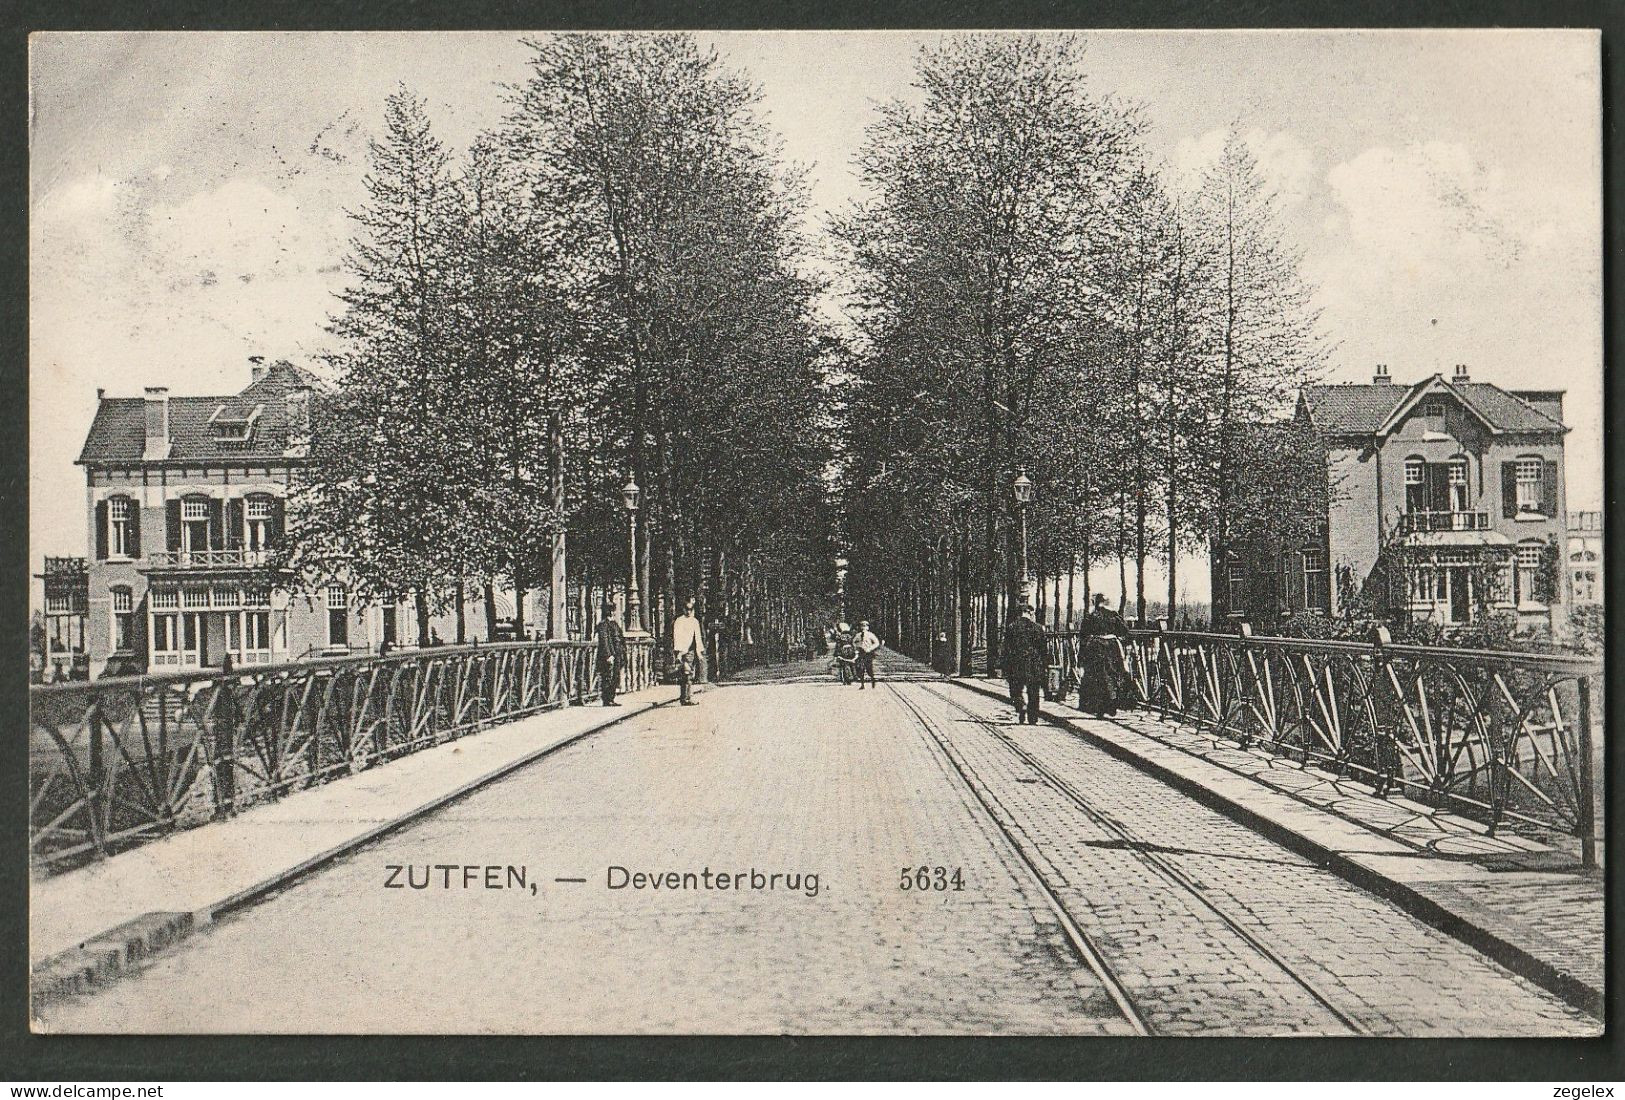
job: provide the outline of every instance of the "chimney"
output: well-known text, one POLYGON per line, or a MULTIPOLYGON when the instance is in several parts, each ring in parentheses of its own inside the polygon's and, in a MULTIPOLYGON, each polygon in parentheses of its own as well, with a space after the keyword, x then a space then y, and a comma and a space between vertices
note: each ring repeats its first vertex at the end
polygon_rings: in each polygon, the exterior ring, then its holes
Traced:
POLYGON ((169 401, 167 387, 145 387, 145 439, 144 460, 162 460, 169 456, 169 401))
POLYGON ((105 394, 105 389, 102 387, 97 387, 96 392, 96 396, 99 405, 103 401, 105 394))
POLYGON ((285 396, 287 443, 287 454, 299 456, 307 455, 311 430, 309 405, 310 391, 307 387, 289 388, 285 396))
POLYGON ((1389 374, 1388 365, 1384 363, 1380 363, 1376 365, 1375 373, 1372 380, 1374 384, 1391 384, 1392 380, 1389 374))
POLYGON ((261 381, 264 377, 266 373, 266 368, 264 364, 264 356, 259 355, 249 356, 249 361, 251 365, 251 384, 261 381))
POLYGON ((1459 363, 1454 366, 1454 375, 1452 381, 1458 384, 1470 382, 1470 378, 1467 364, 1459 363))

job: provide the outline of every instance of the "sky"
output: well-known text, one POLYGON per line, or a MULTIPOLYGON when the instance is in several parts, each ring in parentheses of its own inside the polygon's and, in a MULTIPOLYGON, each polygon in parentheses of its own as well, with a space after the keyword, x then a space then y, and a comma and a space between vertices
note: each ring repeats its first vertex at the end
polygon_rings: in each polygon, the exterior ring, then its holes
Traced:
MULTIPOLYGON (((367 138, 382 127, 383 99, 403 83, 426 100, 437 135, 456 153, 504 114, 503 85, 524 80, 528 49, 514 33, 217 33, 34 34, 30 59, 30 554, 85 554, 84 472, 72 464, 95 412, 97 388, 122 397, 162 384, 174 395, 232 393, 247 384, 249 355, 307 362, 323 351, 351 229, 345 212, 360 203, 367 138)), ((1085 32, 1089 90, 1139 106, 1147 152, 1177 179, 1192 180, 1219 150, 1227 127, 1239 124, 1280 197, 1283 231, 1300 251, 1332 347, 1329 381, 1367 381, 1379 361, 1403 384, 1466 362, 1475 381, 1567 390, 1569 510, 1601 508, 1601 180, 1599 40, 1593 31, 1085 32)), ((879 102, 916 95, 910 84, 915 54, 942 34, 897 32, 732 32, 697 36, 761 87, 761 111, 787 159, 807 169, 814 231, 862 193, 851 163, 879 102)), ((1191 598, 1205 599, 1205 570, 1183 569, 1191 598)))

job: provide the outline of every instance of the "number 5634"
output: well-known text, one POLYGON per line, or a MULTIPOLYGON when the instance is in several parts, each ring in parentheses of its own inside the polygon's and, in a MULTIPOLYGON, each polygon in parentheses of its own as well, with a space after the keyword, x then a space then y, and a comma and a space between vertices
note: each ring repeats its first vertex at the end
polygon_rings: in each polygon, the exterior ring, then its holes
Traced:
POLYGON ((949 868, 942 866, 901 867, 898 888, 903 891, 962 891, 964 887, 964 876, 961 868, 949 868))

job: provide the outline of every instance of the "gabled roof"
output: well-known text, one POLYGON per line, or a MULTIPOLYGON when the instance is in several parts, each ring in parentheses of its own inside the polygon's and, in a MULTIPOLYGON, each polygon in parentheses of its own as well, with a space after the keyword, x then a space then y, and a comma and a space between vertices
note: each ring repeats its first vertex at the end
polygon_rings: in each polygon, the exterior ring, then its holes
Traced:
POLYGON ((1499 430, 1513 432, 1536 431, 1567 431, 1566 427, 1560 420, 1513 393, 1488 383, 1451 383, 1451 387, 1459 392, 1465 392, 1481 411, 1499 430))
POLYGON ((1374 434, 1396 408, 1401 400, 1410 393, 1410 389, 1392 384, 1316 384, 1302 387, 1302 397, 1315 428, 1330 434, 1374 434))
MULTIPOLYGON (((281 360, 268 368, 263 376, 236 395, 168 398, 170 461, 282 458, 288 447, 286 396, 293 389, 319 389, 322 384, 316 376, 281 360), (253 416, 253 430, 247 441, 221 437, 214 425, 219 420, 246 420, 253 416)), ((142 461, 145 450, 145 398, 102 398, 77 462, 81 464, 135 464, 142 461)))
POLYGON ((1456 390, 1442 379, 1441 375, 1436 374, 1413 385, 1407 394, 1378 428, 1376 434, 1387 435, 1397 428, 1424 397, 1437 394, 1448 394, 1454 396, 1462 406, 1492 432, 1497 430, 1496 426, 1463 391, 1456 390))
POLYGON ((1490 383, 1451 382, 1436 374, 1409 387, 1392 384, 1321 384, 1304 386, 1300 395, 1312 423, 1322 432, 1333 435, 1383 435, 1391 430, 1422 397, 1433 392, 1452 395, 1493 432, 1562 432, 1568 429, 1558 420, 1524 400, 1490 383))

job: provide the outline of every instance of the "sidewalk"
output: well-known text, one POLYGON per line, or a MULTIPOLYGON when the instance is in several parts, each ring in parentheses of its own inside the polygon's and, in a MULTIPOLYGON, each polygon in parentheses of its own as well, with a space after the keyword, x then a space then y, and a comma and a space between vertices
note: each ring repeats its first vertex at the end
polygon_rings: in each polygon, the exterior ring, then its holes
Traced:
POLYGON ((658 686, 620 697, 623 707, 608 709, 595 704, 561 708, 471 734, 344 778, 55 876, 30 881, 30 959, 34 998, 74 992, 107 980, 146 955, 179 940, 220 913, 250 901, 568 743, 677 699, 677 687, 658 686))
MULTIPOLYGON (((1581 869, 1577 843, 1557 835, 1541 841, 1507 832, 1488 837, 1485 825, 1401 797, 1377 798, 1362 784, 1228 741, 1142 710, 1122 710, 1112 719, 1097 718, 1063 704, 1045 702, 1044 715, 1205 803, 1320 863, 1363 888, 1387 898, 1420 919, 1464 941, 1586 1011, 1602 1015, 1604 973, 1604 884, 1601 872, 1581 869)), ((962 680, 954 682, 985 695, 1009 699, 1002 680, 962 680)))

